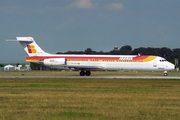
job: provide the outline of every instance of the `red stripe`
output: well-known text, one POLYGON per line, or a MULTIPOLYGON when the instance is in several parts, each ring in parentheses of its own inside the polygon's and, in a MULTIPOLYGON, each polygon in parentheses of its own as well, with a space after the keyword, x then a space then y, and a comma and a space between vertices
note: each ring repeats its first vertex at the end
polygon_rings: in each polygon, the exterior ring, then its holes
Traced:
MULTIPOLYGON (((55 58, 63 58, 70 59, 79 60, 77 59, 86 60, 93 60, 91 59, 98 60, 120 60, 118 59, 122 56, 116 57, 85 57, 87 56, 83 57, 80 57, 76 56, 78 57, 74 56, 36 56, 32 57, 26 57, 26 59, 31 60, 39 60, 48 59, 52 58, 50 59, 55 58)), ((137 56, 135 57, 131 57, 134 59, 131 60, 142 60, 148 57, 149 56, 137 56)), ((130 57, 128 57, 128 58, 132 58, 130 57)))
POLYGON ((75 57, 61 56, 62 57, 54 56, 49 56, 51 57, 45 56, 47 57, 26 57, 26 59, 43 59, 56 58, 60 58, 73 59, 79 59, 86 60, 90 59, 103 60, 119 60, 119 57, 75 57))

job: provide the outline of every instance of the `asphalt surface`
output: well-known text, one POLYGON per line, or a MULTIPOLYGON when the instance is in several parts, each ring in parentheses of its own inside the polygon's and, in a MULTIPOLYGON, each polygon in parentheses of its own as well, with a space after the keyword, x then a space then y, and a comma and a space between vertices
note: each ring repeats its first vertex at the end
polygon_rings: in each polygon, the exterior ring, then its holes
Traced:
POLYGON ((180 76, 35 76, 19 75, 10 75, 12 76, 6 75, 0 75, 0 78, 109 78, 113 79, 114 78, 129 79, 180 79, 180 76))

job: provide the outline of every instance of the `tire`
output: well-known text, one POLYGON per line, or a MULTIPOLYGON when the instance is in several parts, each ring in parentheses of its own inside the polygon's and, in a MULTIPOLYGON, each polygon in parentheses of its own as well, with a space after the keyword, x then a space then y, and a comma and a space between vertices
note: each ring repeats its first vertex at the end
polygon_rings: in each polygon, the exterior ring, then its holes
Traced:
POLYGON ((90 71, 86 71, 86 76, 90 76, 91 74, 91 72, 90 71))
POLYGON ((80 73, 80 76, 84 76, 85 74, 84 70, 83 72, 82 70, 80 73))

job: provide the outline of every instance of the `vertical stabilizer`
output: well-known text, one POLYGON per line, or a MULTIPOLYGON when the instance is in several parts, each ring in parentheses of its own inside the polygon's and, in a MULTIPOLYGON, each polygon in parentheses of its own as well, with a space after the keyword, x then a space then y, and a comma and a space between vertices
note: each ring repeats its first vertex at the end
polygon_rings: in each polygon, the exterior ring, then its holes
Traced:
POLYGON ((20 43, 28 55, 29 56, 39 56, 49 54, 45 52, 44 52, 36 43, 32 37, 16 37, 18 42, 20 43))

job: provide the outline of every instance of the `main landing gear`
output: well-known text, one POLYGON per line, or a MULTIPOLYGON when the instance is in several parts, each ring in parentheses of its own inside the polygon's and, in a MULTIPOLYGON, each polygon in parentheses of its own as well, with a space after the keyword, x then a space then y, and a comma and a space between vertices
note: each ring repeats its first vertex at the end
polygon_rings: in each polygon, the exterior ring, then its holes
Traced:
POLYGON ((91 72, 90 71, 86 71, 85 73, 85 71, 81 71, 80 74, 80 76, 86 76, 84 75, 89 76, 91 75, 91 72))

